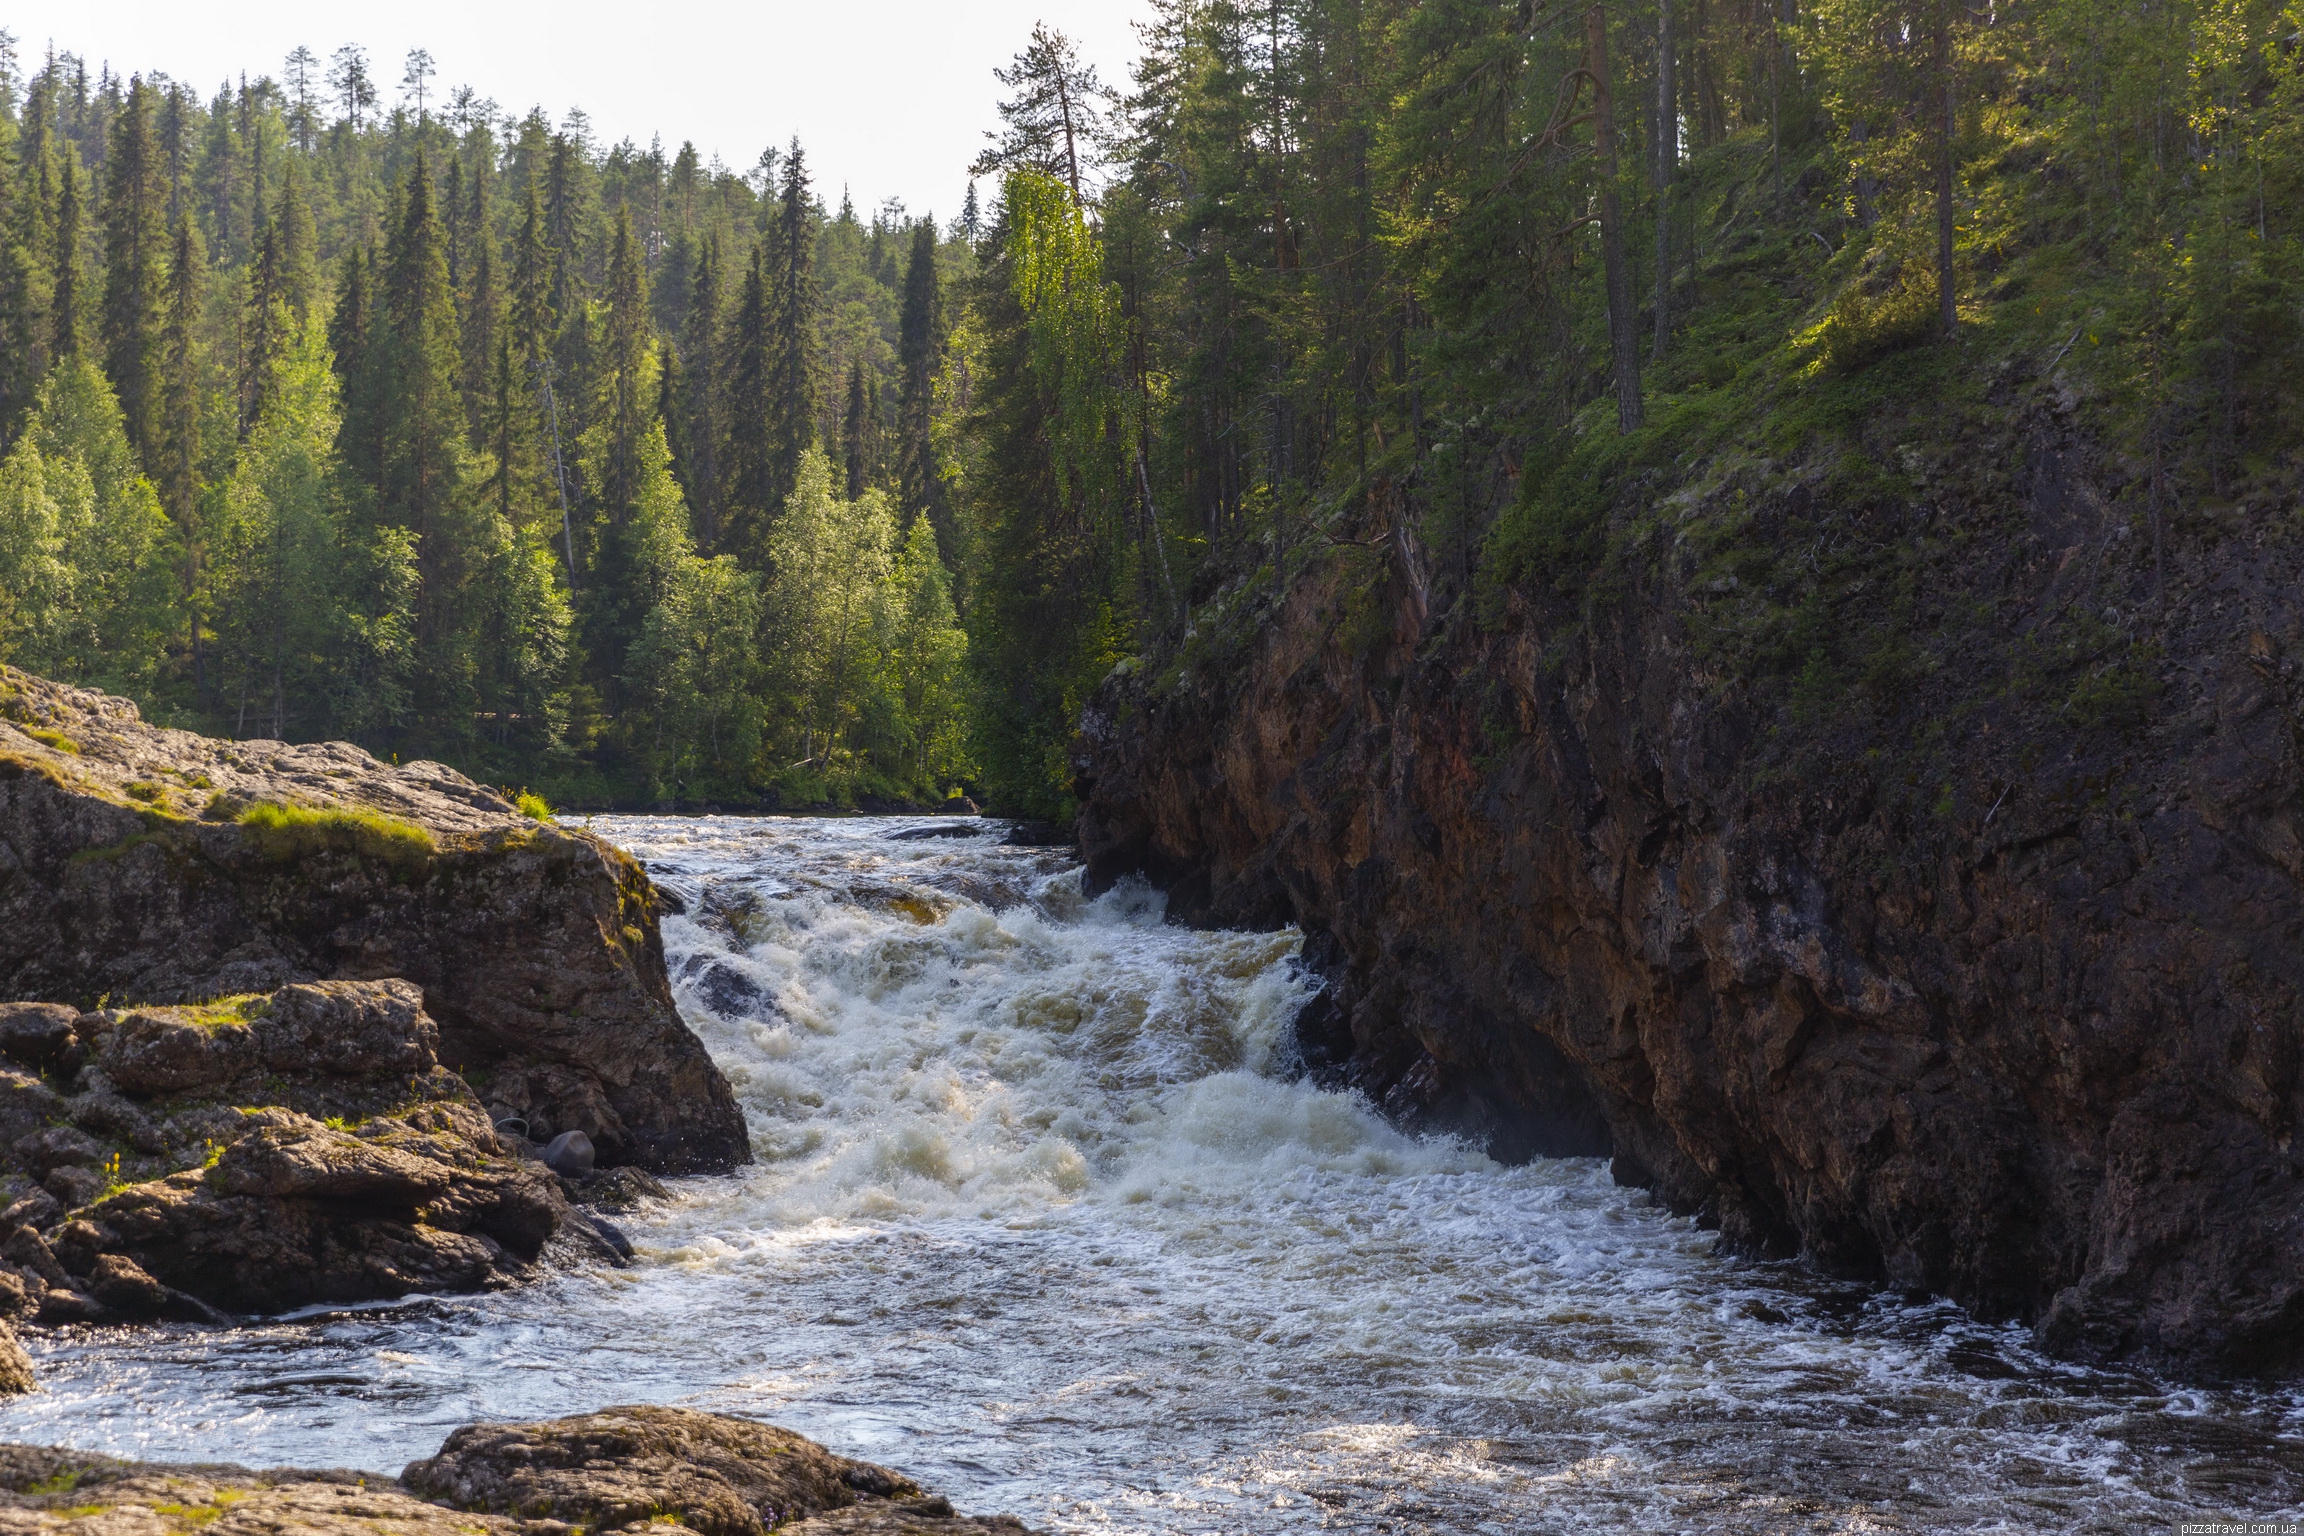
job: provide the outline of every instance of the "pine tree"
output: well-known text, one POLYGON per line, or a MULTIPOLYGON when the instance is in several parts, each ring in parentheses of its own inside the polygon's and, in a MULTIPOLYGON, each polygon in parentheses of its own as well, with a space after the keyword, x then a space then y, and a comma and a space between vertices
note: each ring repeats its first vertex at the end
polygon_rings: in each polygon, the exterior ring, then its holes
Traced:
POLYGON ((259 237, 256 263, 250 281, 239 392, 239 434, 244 440, 265 408, 276 395, 279 366, 295 342, 296 333, 309 317, 316 280, 312 258, 313 232, 310 217, 297 190, 298 179, 292 161, 283 179, 278 209, 259 237))
POLYGON ((816 409, 816 303, 814 227, 802 150, 796 139, 785 159, 774 240, 769 345, 770 446, 763 512, 772 521, 794 489, 802 456, 814 445, 816 409))
POLYGON ((151 92, 140 77, 132 81, 114 129, 107 159, 104 219, 106 274, 101 327, 106 371, 117 394, 129 439, 146 465, 156 465, 160 456, 159 401, 159 321, 167 238, 164 222, 165 180, 152 120, 151 92))

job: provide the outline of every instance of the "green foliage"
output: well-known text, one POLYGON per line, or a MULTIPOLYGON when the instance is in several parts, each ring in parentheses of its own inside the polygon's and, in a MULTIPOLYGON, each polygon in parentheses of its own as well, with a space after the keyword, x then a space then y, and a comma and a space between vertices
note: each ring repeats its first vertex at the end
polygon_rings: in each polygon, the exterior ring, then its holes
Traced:
POLYGON ((518 795, 515 802, 518 813, 536 821, 551 821, 555 814, 544 797, 524 789, 518 795))
POLYGON ((290 862, 328 851, 348 852, 398 867, 422 866, 436 850, 430 834, 422 827, 367 808, 316 808, 261 801, 242 812, 237 821, 244 834, 269 862, 290 862))

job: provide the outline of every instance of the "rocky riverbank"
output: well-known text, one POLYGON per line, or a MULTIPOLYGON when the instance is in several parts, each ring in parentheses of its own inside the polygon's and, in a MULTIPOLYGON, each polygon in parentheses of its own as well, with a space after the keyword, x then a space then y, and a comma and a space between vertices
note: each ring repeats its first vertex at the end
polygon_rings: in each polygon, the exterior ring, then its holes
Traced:
POLYGON ((199 1004, 80 1013, 52 1003, 0 1006, 0 1172, 12 1201, 0 1215, 0 1309, 40 1325, 159 1319, 223 1322, 225 1314, 515 1284, 553 1247, 568 1261, 622 1262, 615 1229, 573 1208, 555 1171, 508 1148, 463 1079, 437 1061, 437 1029, 410 982, 319 982, 199 1004))
POLYGON ((793 1536, 1030 1536, 1012 1516, 965 1517, 893 1469, 836 1455, 810 1440, 772 1425, 679 1409, 628 1406, 546 1423, 473 1425, 454 1432, 435 1457, 412 1464, 399 1477, 347 1471, 255 1470, 232 1466, 143 1464, 43 1447, 0 1445, 0 1532, 21 1536, 52 1532, 75 1536, 355 1536, 560 1536, 611 1531, 646 1533, 670 1527, 717 1536, 761 1536, 770 1529, 793 1536))
POLYGON ((1165 887, 1178 918, 1227 927, 1299 922, 1328 989, 1300 1029, 1307 1066, 1362 1089, 1404 1122, 1474 1134, 1502 1155, 1597 1154, 1750 1253, 1803 1254, 1829 1270, 1949 1296, 1986 1318, 2029 1320, 2059 1353, 2158 1358, 2189 1370, 2291 1373, 2304 1366, 2304 843, 2298 549, 2273 501, 2147 556, 2118 504, 2117 469, 2047 408, 1995 454, 1968 451, 1927 471, 1928 506, 1851 512, 1818 502, 1829 464, 1744 464, 1617 511, 1610 563, 1507 591, 1493 617, 1435 611, 1428 558, 1405 530, 1392 530, 1371 587, 1368 560, 1317 558, 1276 603, 1264 572, 1212 597, 1183 645, 1119 670, 1088 709, 1076 757, 1091 887, 1140 871, 1165 887), (1827 528, 1838 572, 1901 574, 1912 611, 1878 640, 1896 687, 1786 683, 1739 636, 1774 623, 1763 555, 1827 528), (2160 602, 2151 646, 2120 647, 2093 614, 2160 602), (1714 537, 1713 525, 1767 530, 1772 540, 1714 537))
POLYGON ((345 743, 226 742, 144 724, 134 703, 0 669, 0 824, 9 851, 0 873, 0 996, 94 1008, 127 1004, 195 1003, 315 980, 400 978, 415 984, 439 1030, 439 1058, 485 1097, 521 1117, 533 1138, 581 1130, 606 1166, 630 1163, 656 1173, 714 1172, 750 1161, 744 1123, 724 1080, 674 1009, 666 979, 653 885, 629 856, 578 829, 528 819, 499 795, 436 763, 386 764, 345 743))

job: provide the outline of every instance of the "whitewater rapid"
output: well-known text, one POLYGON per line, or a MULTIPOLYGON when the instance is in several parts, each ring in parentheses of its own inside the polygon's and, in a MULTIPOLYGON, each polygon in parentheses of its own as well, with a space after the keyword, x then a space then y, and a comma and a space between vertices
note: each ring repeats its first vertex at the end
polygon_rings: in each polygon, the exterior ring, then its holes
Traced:
POLYGON ((474 1417, 549 1417, 618 1402, 669 1402, 764 1417, 913 1473, 970 1510, 1008 1509, 1059 1532, 2125 1531, 2178 1518, 2304 1514, 2304 1392, 2197 1388, 2043 1360, 2019 1330, 1973 1324, 1948 1308, 1719 1256, 1712 1237, 1582 1160, 1501 1167, 1467 1145, 1405 1137, 1352 1097, 1320 1091, 1289 1073, 1289 1023, 1307 996, 1294 934, 1195 933, 1165 924, 1158 895, 1129 885, 1091 902, 1065 853, 1002 846, 1003 826, 929 821, 627 817, 592 824, 639 856, 686 910, 663 925, 677 998, 745 1106, 758 1163, 737 1176, 675 1180, 673 1199, 625 1221, 640 1262, 493 1296, 426 1299, 207 1330, 96 1329, 33 1342, 44 1392, 0 1407, 0 1435, 148 1457, 395 1469, 474 1417))

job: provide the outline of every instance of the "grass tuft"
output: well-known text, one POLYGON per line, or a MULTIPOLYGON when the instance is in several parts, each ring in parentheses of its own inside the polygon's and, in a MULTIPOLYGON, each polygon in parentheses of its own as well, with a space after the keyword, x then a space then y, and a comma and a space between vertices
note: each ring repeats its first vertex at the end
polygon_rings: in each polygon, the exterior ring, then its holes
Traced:
POLYGON ((18 726, 24 734, 54 750, 71 755, 81 755, 81 748, 75 740, 61 731, 41 727, 18 726))
POLYGON ((554 813, 544 797, 523 788, 516 799, 516 807, 521 814, 537 821, 547 821, 553 818, 554 813))

